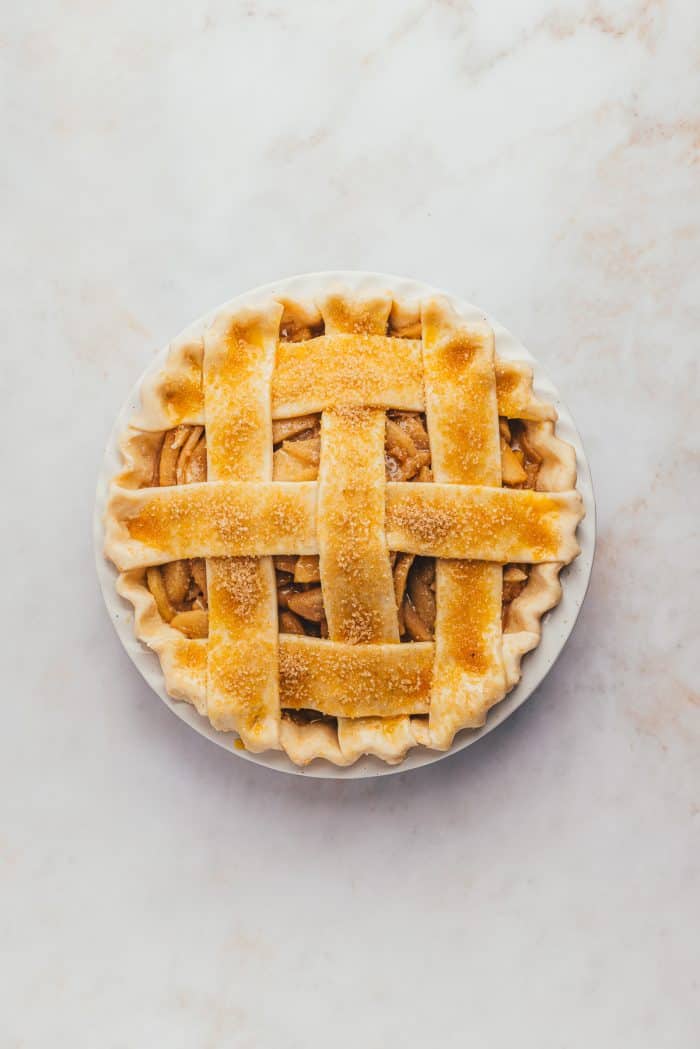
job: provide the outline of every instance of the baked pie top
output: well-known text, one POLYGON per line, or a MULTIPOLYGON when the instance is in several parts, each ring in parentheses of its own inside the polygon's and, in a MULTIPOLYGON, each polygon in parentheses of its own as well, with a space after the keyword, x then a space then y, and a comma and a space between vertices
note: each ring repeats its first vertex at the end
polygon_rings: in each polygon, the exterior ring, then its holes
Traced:
POLYGON ((395 301, 390 294, 368 297, 333 292, 315 304, 274 297, 259 307, 223 308, 200 338, 184 338, 172 345, 165 368, 142 387, 142 408, 120 440, 125 469, 112 483, 106 516, 105 552, 120 572, 116 589, 134 605, 136 634, 159 655, 169 694, 190 702, 219 730, 235 732, 251 752, 282 748, 297 765, 319 757, 345 766, 367 752, 395 764, 415 745, 447 750, 459 729, 483 725, 487 712, 519 679, 521 657, 539 643, 542 615, 560 599, 559 570, 577 555, 576 527, 583 515, 573 449, 555 436, 556 410, 533 395, 531 369, 524 363, 496 359, 493 333, 487 324, 467 322, 440 296, 414 304, 395 301))

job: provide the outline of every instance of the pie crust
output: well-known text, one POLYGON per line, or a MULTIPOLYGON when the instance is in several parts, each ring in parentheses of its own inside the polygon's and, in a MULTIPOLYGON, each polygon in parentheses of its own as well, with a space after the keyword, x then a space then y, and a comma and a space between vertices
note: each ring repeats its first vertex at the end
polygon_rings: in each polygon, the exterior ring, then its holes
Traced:
POLYGON ((579 554, 575 530, 583 515, 574 450, 555 435, 556 410, 534 396, 529 365, 497 358, 491 327, 461 317, 447 298, 432 295, 412 302, 391 293, 367 295, 340 287, 311 302, 271 295, 257 306, 226 306, 199 336, 184 336, 171 345, 165 367, 142 384, 141 407, 120 439, 124 468, 112 481, 105 519, 105 554, 118 568, 117 591, 133 605, 135 634, 159 655, 166 689, 173 698, 191 703, 221 732, 233 732, 248 751, 282 750, 299 766, 321 757, 342 767, 369 753, 395 765, 416 745, 447 751, 458 731, 483 725, 489 709, 519 681, 521 658, 540 643, 543 615, 561 600, 560 569, 579 554))

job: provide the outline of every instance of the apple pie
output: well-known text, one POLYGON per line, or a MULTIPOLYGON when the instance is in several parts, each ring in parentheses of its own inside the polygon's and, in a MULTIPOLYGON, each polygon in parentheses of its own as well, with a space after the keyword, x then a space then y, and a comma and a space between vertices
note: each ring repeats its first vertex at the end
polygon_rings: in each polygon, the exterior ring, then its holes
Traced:
POLYGON ((460 730, 483 725, 489 710, 519 681, 522 657, 540 643, 543 614, 561 599, 560 570, 579 553, 575 530, 583 515, 574 450, 555 435, 556 409, 535 396, 528 364, 498 358, 490 325, 463 319, 448 298, 435 296, 412 302, 330 288, 317 302, 272 296, 256 306, 224 307, 198 337, 183 337, 172 345, 164 368, 142 385, 140 410, 121 437, 122 471, 112 480, 105 521, 105 553, 118 569, 117 591, 133 605, 135 634, 159 656, 168 694, 187 703, 248 751, 282 750, 299 766, 319 758, 345 767, 367 753, 396 764, 415 746, 447 750, 460 730))

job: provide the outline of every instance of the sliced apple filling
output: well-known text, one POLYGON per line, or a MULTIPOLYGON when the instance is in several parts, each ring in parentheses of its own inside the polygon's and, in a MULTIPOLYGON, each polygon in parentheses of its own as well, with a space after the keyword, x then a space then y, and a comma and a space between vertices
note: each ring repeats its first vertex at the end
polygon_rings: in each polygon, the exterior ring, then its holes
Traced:
POLYGON ((154 465, 153 485, 165 486, 198 482, 206 480, 207 469, 206 442, 203 426, 180 425, 164 434, 163 441, 154 465))
POLYGON ((159 567, 151 567, 146 570, 146 581, 162 619, 189 638, 205 638, 208 634, 208 618, 205 562, 202 558, 171 562, 159 567))
POLYGON ((499 420, 503 484, 507 487, 523 489, 535 489, 542 458, 528 440, 526 427, 521 420, 508 420, 502 417, 499 420))

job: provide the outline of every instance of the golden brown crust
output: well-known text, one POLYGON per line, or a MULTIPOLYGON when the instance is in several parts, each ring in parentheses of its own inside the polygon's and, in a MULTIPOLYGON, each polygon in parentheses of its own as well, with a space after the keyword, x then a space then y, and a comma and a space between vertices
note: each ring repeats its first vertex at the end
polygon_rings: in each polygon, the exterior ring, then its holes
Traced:
POLYGON ((204 340, 205 347, 203 377, 204 381, 208 480, 267 481, 272 479, 272 426, 269 393, 274 367, 282 307, 274 303, 265 310, 222 311, 207 330, 204 340))
POLYGON ((417 486, 400 482, 387 487, 386 528, 388 543, 391 549, 440 558, 467 558, 485 561, 535 563, 555 560, 568 563, 580 552, 575 533, 583 512, 580 497, 576 491, 554 492, 537 492, 526 489, 512 490, 481 485, 441 484, 436 480, 434 484, 417 486))
POLYGON ((426 416, 430 438, 435 479, 439 482, 501 486, 501 465, 497 399, 494 366, 494 334, 487 324, 463 324, 445 299, 436 298, 423 305, 423 364, 426 400, 426 416))
MULTIPOLYGON (((508 687, 512 688, 519 681, 522 656, 539 645, 542 631, 542 617, 560 602, 562 591, 559 575, 567 559, 563 558, 559 561, 534 565, 530 570, 525 587, 508 608, 504 628, 504 658, 508 687)), ((538 487, 545 484, 550 491, 566 493, 568 498, 579 495, 574 488, 576 481, 576 458, 574 449, 556 436, 553 421, 527 421, 524 426, 529 447, 542 459, 537 479, 538 487)), ((583 516, 582 503, 577 520, 583 516)))
POLYGON ((393 300, 388 295, 353 299, 336 292, 327 295, 320 303, 320 309, 325 325, 326 332, 330 335, 342 334, 363 335, 386 335, 393 300))
POLYGON ((402 340, 397 348, 397 340, 381 335, 368 333, 355 335, 345 332, 319 336, 307 342, 280 344, 272 388, 272 418, 283 419, 342 406, 397 408, 419 411, 424 410, 420 342, 415 340, 402 340))
MULTIPOLYGON (((493 332, 487 326, 462 324, 446 300, 434 299, 423 305, 423 352, 428 430, 431 436, 432 466, 436 484, 421 487, 420 498, 433 491, 443 491, 442 505, 425 538, 439 537, 444 544, 452 534, 466 535, 472 527, 475 538, 493 540, 501 537, 500 515, 484 515, 474 524, 457 509, 460 499, 454 500, 457 485, 479 485, 486 505, 501 490, 501 459, 493 332)), ((501 640, 501 600, 502 570, 500 565, 471 560, 440 560, 436 567, 436 594, 435 657, 429 726, 431 745, 439 749, 448 749, 458 730, 483 724, 488 708, 506 693, 501 640)), ((391 543, 393 525, 403 529, 420 520, 404 500, 398 507, 387 507, 387 527, 391 543)))
POLYGON ((354 645, 295 635, 280 635, 280 693, 282 708, 320 710, 329 715, 350 718, 428 713, 434 647, 431 643, 354 645))
POLYGON ((532 369, 526 362, 495 360, 495 368, 499 415, 507 418, 537 421, 547 420, 556 422, 557 414, 553 406, 537 399, 534 394, 532 385, 533 379, 532 369))
POLYGON ((170 346, 167 367, 146 379, 141 386, 141 410, 130 422, 134 428, 147 431, 164 431, 184 423, 200 424, 204 423, 204 400, 202 376, 204 345, 202 338, 192 338, 186 335, 175 340, 170 346))
MULTIPOLYGON (((107 554, 121 570, 193 557, 300 554, 318 554, 318 482, 246 482, 224 481, 161 488, 125 489, 115 485, 110 496, 106 546, 107 554)), ((540 492, 527 489, 511 490, 486 486, 433 483, 419 486, 410 482, 396 482, 386 486, 385 531, 389 549, 426 556, 467 558, 490 561, 534 563, 556 560, 567 563, 579 553, 574 531, 582 516, 582 501, 576 491, 540 492)))
POLYGON ((319 563, 330 639, 357 645, 399 641, 398 621, 388 547, 384 528, 385 484, 384 446, 385 421, 384 412, 377 409, 347 408, 326 411, 322 417, 320 470, 318 491, 319 563), (362 487, 357 484, 357 477, 362 477, 362 487))
POLYGON ((107 509, 105 552, 121 571, 190 557, 241 556, 257 553, 261 555, 296 553, 314 554, 318 552, 317 527, 317 482, 256 482, 218 481, 162 488, 125 489, 115 484, 111 491, 107 509))
MULTIPOLYGON (((256 752, 279 748, 278 628, 276 579, 271 556, 226 556, 207 559, 209 622, 207 670, 207 713, 215 729, 237 732, 247 749, 256 752)), ((259 488, 264 482, 272 486, 272 424, 269 392, 273 373, 282 307, 274 302, 261 310, 221 311, 207 331, 204 340, 204 389, 207 442, 208 483, 203 486, 206 492, 218 481, 250 484, 254 492, 249 505, 257 517, 260 537, 268 526, 276 528, 285 511, 268 507, 262 515, 259 488)), ((216 513, 210 507, 198 526, 199 542, 208 523, 227 530, 235 518, 233 530, 239 541, 251 526, 227 508, 216 513)), ((290 524, 304 515, 292 509, 287 518, 290 524)), ((238 553, 235 540, 223 552, 229 555, 238 553)), ((249 555, 267 553, 259 544, 249 555)))
MULTIPOLYGON (((422 304, 395 302, 389 295, 364 298, 333 294, 316 304, 279 299, 256 311, 221 311, 202 338, 187 336, 173 343, 166 367, 142 386, 142 408, 121 440, 124 468, 113 487, 106 517, 106 552, 122 571, 117 588, 135 607, 135 633, 159 654, 169 694, 190 701, 218 727, 239 730, 251 751, 281 746, 298 765, 320 757, 343 766, 368 753, 394 764, 413 746, 448 747, 460 727, 482 724, 489 706, 518 681, 521 656, 539 642, 542 615, 560 599, 560 565, 577 555, 575 528, 583 512, 575 486, 575 454, 554 433, 555 409, 534 396, 529 365, 495 359, 489 326, 462 322, 442 299, 422 304), (334 514, 330 502, 346 504, 344 519, 357 524, 361 507, 337 479, 359 458, 326 440, 327 464, 342 468, 329 485, 321 524, 318 519, 319 494, 332 475, 315 482, 272 481, 272 420, 324 412, 326 430, 337 418, 369 420, 372 434, 386 409, 427 413, 436 484, 372 483, 377 505, 368 512, 367 543, 336 544, 324 582, 340 612, 331 631, 341 642, 277 633, 274 572, 269 553, 317 554, 324 525, 334 514), (190 640, 164 622, 145 583, 145 566, 201 555, 208 558, 211 619, 209 640, 190 640), (385 553, 389 548, 452 559, 438 561, 436 643, 362 644, 366 641, 398 641, 392 577, 385 553), (208 482, 154 488, 164 431, 206 424, 208 482), (535 492, 502 488, 498 415, 524 421, 527 442, 540 458, 535 492), (504 634, 500 633, 501 569, 498 561, 534 562, 523 590, 507 607, 504 634), (336 576, 344 563, 349 577, 364 578, 360 592, 367 608, 355 619, 336 576), (333 717, 299 722, 280 715, 280 709, 315 709, 333 717), (376 630, 364 629, 380 608, 376 630)), ((380 447, 376 439, 361 468, 370 476, 380 447)))
MULTIPOLYGON (((321 334, 308 340, 280 342, 272 385, 272 419, 285 419, 342 406, 370 406, 420 412, 425 410, 420 338, 396 337, 374 334, 352 335, 348 333, 321 334)), ((556 420, 556 412, 552 406, 538 400, 532 391, 532 369, 525 362, 503 361, 497 363, 496 387, 499 415, 511 418, 531 420, 556 420)))

